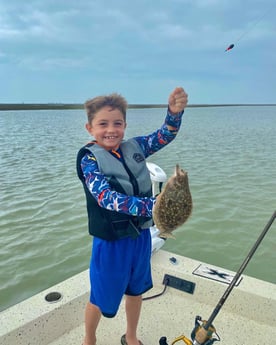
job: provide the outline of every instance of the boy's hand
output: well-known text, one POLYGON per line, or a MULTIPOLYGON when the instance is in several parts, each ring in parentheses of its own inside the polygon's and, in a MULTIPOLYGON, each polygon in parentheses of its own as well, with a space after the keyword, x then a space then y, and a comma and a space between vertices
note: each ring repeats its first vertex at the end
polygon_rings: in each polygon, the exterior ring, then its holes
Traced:
POLYGON ((177 114, 183 111, 187 104, 188 100, 188 96, 182 87, 178 87, 170 94, 168 102, 169 102, 169 109, 170 113, 175 114, 177 114))

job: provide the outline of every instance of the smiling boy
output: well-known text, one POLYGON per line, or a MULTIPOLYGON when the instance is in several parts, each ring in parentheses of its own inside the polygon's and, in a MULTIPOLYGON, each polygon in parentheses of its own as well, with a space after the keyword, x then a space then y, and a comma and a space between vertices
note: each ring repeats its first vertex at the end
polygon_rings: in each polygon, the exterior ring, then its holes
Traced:
POLYGON ((87 204, 89 233, 93 236, 93 245, 90 266, 90 279, 91 289, 90 300, 87 304, 85 315, 85 336, 83 345, 96 345, 96 332, 101 316, 115 317, 122 299, 125 294, 126 315, 127 323, 126 332, 121 338, 121 345, 143 345, 137 337, 137 330, 142 302, 142 294, 152 288, 152 283, 150 262, 151 254, 151 238, 149 229, 152 224, 152 212, 156 199, 151 193, 151 180, 146 164, 146 158, 161 149, 174 139, 180 127, 183 113, 187 103, 187 95, 182 87, 177 87, 169 96, 168 109, 164 124, 152 134, 124 140, 124 135, 126 127, 126 118, 127 102, 122 96, 115 94, 93 98, 85 103, 88 120, 86 127, 87 131, 94 137, 93 141, 85 146, 79 151, 77 159, 77 171, 84 188, 87 204))

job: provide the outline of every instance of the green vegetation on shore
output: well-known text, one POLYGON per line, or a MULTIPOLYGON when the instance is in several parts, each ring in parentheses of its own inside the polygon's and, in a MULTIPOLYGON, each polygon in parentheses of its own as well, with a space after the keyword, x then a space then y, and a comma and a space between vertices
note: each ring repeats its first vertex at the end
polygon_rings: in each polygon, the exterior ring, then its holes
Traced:
MULTIPOLYGON (((0 111, 19 110, 59 110, 80 109, 84 109, 84 104, 75 104, 53 103, 14 103, 2 103, 0 106, 0 111)), ((237 106, 276 106, 276 104, 192 104, 187 107, 216 107, 237 106)), ((128 108, 131 109, 156 108, 166 108, 168 104, 129 104, 128 108)))

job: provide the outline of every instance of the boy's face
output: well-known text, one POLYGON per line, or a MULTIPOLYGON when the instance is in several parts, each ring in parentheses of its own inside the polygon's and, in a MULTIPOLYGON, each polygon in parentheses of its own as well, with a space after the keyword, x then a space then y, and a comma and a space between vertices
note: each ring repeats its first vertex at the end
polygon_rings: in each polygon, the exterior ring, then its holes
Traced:
POLYGON ((98 144, 107 150, 117 150, 124 136, 124 132, 126 127, 126 123, 123 115, 120 110, 116 109, 112 109, 109 105, 101 109, 95 114, 93 119, 91 123, 86 123, 86 128, 90 134, 94 137, 98 144))

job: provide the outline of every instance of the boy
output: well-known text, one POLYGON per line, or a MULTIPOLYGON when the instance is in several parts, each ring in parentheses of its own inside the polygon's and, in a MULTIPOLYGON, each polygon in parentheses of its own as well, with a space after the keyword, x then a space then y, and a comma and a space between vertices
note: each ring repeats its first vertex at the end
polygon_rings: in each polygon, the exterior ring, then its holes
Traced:
POLYGON ((152 224, 152 211, 156 198, 151 195, 151 182, 148 170, 146 166, 145 158, 159 150, 174 139, 180 127, 182 115, 187 104, 187 95, 182 87, 177 87, 169 96, 168 109, 165 122, 160 129, 149 135, 137 137, 123 141, 126 124, 126 116, 127 102, 123 97, 117 94, 97 97, 86 102, 85 106, 88 118, 86 128, 95 140, 84 147, 79 151, 77 159, 77 167, 78 175, 83 185, 86 196, 89 228, 89 232, 93 237, 93 245, 90 266, 90 279, 91 289, 90 300, 87 305, 85 313, 85 336, 83 345, 96 345, 96 331, 101 315, 108 317, 115 317, 124 294, 125 300, 127 325, 126 332, 121 339, 121 345, 144 345, 137 339, 137 329, 142 303, 142 294, 152 288, 152 283, 150 263, 151 253, 151 238, 149 228, 152 224))

